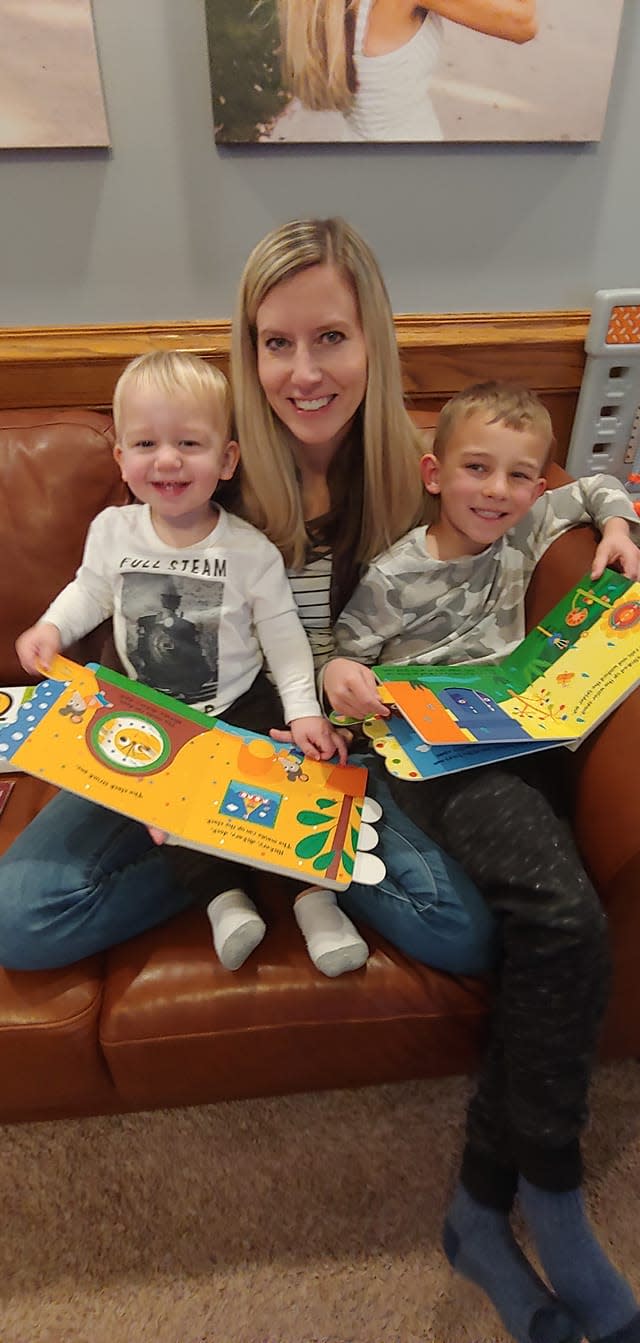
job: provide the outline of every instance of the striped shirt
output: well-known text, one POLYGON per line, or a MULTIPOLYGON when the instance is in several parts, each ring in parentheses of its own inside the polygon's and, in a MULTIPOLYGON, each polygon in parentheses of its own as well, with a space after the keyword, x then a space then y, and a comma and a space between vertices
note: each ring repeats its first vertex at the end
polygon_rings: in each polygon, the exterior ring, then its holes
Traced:
POLYGON ((303 569, 298 571, 289 570, 288 575, 301 622, 309 640, 317 670, 333 653, 334 647, 330 607, 330 597, 332 570, 331 550, 326 547, 317 546, 312 549, 303 569))

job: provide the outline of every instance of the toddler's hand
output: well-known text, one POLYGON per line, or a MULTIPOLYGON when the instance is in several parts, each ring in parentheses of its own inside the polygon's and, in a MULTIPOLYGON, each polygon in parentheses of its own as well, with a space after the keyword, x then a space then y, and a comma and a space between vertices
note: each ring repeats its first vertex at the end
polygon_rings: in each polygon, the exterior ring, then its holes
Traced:
POLYGON ((335 658, 328 663, 324 672, 323 690, 336 712, 360 720, 373 716, 385 717, 389 716, 389 710, 379 698, 378 685, 372 669, 345 658, 335 658))
POLYGON ((169 833, 155 827, 147 824, 146 828, 154 844, 161 847, 166 841, 169 833))
POLYGON ((15 647, 20 662, 24 670, 31 675, 35 675, 43 671, 48 671, 52 660, 61 650, 61 641, 60 634, 56 626, 50 622, 40 621, 20 635, 16 641, 15 647))
POLYGON ((341 765, 347 762, 347 749, 344 735, 324 717, 315 716, 293 719, 289 725, 293 742, 307 756, 312 759, 330 759, 337 751, 341 765))
POLYGON ((625 519, 615 518, 607 521, 602 530, 602 538, 595 552, 591 573, 593 579, 600 577, 606 567, 618 568, 628 578, 635 580, 640 579, 640 551, 630 536, 629 526, 625 519))

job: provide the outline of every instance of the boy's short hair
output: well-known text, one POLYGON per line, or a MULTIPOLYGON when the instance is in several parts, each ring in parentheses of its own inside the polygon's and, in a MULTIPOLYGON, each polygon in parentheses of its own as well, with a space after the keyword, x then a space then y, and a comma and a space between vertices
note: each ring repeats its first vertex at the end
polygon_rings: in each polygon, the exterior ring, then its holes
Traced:
POLYGON ((552 459, 555 442, 551 418, 548 411, 534 391, 517 384, 495 380, 474 384, 454 394, 443 407, 439 416, 432 451, 442 461, 452 433, 461 420, 479 412, 486 415, 490 424, 501 423, 514 430, 531 432, 539 436, 545 447, 546 455, 541 467, 544 473, 552 459))
POLYGON ((233 412, 230 385, 222 371, 202 358, 183 351, 168 350, 147 353, 134 358, 125 368, 116 383, 113 398, 113 414, 116 437, 120 437, 124 398, 132 388, 157 389, 171 397, 179 393, 200 401, 206 401, 215 408, 215 412, 222 419, 223 435, 228 441, 233 435, 233 412))

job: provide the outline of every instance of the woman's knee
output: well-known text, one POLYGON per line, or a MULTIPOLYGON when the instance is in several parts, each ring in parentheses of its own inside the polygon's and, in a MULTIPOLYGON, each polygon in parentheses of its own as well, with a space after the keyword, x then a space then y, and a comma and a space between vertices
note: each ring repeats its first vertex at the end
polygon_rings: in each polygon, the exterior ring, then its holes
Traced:
POLYGON ((49 951, 49 940, 36 911, 30 904, 10 897, 10 893, 4 889, 0 864, 0 965, 7 970, 32 970, 50 968, 49 951))

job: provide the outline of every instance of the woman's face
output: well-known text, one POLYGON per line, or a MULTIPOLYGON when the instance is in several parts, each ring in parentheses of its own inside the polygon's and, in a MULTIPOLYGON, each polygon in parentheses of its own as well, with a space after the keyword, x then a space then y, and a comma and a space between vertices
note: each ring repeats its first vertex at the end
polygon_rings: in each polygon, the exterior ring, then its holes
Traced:
POLYGON ((257 364, 259 381, 273 412, 291 432, 301 447, 326 453, 329 461, 344 438, 365 395, 367 380, 367 351, 354 291, 351 286, 333 265, 319 263, 274 286, 260 305, 257 315, 257 364))

